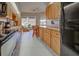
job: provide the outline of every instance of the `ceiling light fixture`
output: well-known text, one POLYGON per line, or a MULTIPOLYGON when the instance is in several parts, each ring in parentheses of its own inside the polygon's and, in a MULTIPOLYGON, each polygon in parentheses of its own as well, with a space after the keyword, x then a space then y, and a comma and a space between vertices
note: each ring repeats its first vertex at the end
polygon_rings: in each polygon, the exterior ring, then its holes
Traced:
POLYGON ((53 4, 55 2, 51 2, 48 4, 53 4))

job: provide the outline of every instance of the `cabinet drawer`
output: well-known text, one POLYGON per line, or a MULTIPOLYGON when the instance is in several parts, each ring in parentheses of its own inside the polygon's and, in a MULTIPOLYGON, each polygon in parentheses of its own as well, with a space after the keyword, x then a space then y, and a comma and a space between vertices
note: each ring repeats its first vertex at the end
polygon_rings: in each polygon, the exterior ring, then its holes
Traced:
POLYGON ((53 34, 55 35, 51 35, 54 36, 56 38, 60 38, 60 35, 53 34))

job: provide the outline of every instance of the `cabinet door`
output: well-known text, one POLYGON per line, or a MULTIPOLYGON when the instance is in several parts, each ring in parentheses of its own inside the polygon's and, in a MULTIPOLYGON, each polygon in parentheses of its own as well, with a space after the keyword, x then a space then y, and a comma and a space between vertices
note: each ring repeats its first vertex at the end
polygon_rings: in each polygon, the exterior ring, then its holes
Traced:
POLYGON ((49 5, 48 10, 48 18, 50 21, 51 17, 51 5, 49 5))
POLYGON ((39 27, 39 36, 41 39, 41 29, 39 27))
POLYGON ((43 38, 44 36, 43 40, 46 44, 47 35, 47 32, 45 27, 44 29, 44 33, 43 38))
POLYGON ((43 33, 42 28, 39 28, 39 35, 42 40, 43 38, 43 33))
POLYGON ((55 16, 55 12, 53 11, 55 11, 55 7, 53 3, 51 6, 51 13, 50 17, 51 15, 51 20, 54 20, 55 16))
POLYGON ((48 20, 54 19, 54 5, 52 4, 48 6, 47 5, 46 12, 46 16, 48 20))
POLYGON ((10 19, 12 19, 12 11, 10 6, 8 4, 7 7, 7 17, 10 19))
POLYGON ((53 41, 54 37, 54 32, 55 31, 51 30, 51 47, 53 51, 53 45, 54 45, 53 41))
POLYGON ((48 29, 47 29, 47 38, 46 42, 49 47, 50 47, 50 36, 51 38, 50 34, 50 30, 48 29))
POLYGON ((53 49, 56 53, 56 54, 60 55, 60 42, 59 38, 54 38, 53 41, 53 49))
POLYGON ((48 46, 49 48, 50 46, 50 29, 49 31, 46 27, 44 30, 44 41, 48 46))
POLYGON ((54 3, 54 7, 55 17, 54 18, 55 20, 60 18, 61 6, 59 2, 55 2, 57 3, 54 3))
POLYGON ((60 55, 60 36, 58 30, 57 32, 53 30, 51 36, 51 47, 54 52, 58 55, 60 55))
POLYGON ((12 19, 12 11, 10 6, 10 19, 12 19))
POLYGON ((10 9, 8 5, 7 6, 7 16, 9 19, 10 12, 9 11, 10 9))
POLYGON ((46 11, 46 18, 49 19, 49 6, 47 6, 46 11))
POLYGON ((46 12, 46 16, 48 19, 49 20, 56 20, 60 18, 61 6, 60 2, 54 2, 54 3, 48 6, 47 5, 46 12))

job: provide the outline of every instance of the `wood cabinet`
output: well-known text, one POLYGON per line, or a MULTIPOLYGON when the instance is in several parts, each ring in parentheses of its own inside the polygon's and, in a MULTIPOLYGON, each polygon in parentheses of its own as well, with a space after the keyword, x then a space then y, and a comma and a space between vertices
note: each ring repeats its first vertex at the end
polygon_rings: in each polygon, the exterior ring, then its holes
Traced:
POLYGON ((47 6, 45 13, 46 18, 48 19, 48 8, 47 6))
POLYGON ((48 18, 49 20, 54 19, 55 15, 54 8, 55 10, 55 8, 54 4, 49 5, 49 8, 47 9, 50 9, 46 12, 48 12, 48 18))
POLYGON ((61 6, 60 2, 56 2, 55 4, 54 2, 54 7, 55 5, 54 10, 54 15, 55 13, 54 19, 59 19, 60 17, 61 10, 61 6))
POLYGON ((50 41, 51 37, 50 33, 50 29, 46 29, 47 33, 46 34, 47 39, 46 40, 47 45, 50 47, 50 41))
POLYGON ((43 38, 43 28, 41 26, 39 29, 39 36, 42 40, 43 38))
POLYGON ((46 18, 49 20, 56 20, 60 18, 61 6, 60 2, 55 2, 52 4, 48 5, 46 9, 46 13, 44 14, 46 14, 46 18))
POLYGON ((47 19, 51 19, 51 13, 52 15, 51 10, 51 5, 48 5, 46 9, 46 17, 47 19))
POLYGON ((39 36, 48 47, 52 49, 52 51, 53 51, 58 55, 60 55, 60 31, 55 29, 44 28, 40 27, 39 30, 39 36))
POLYGON ((43 34, 43 40, 46 44, 47 34, 46 27, 45 29, 44 27, 43 34))
POLYGON ((55 30, 51 30, 51 49, 58 55, 60 55, 60 32, 55 30))
POLYGON ((8 4, 7 6, 7 18, 12 19, 12 11, 10 6, 8 4))
POLYGON ((44 31, 44 41, 48 46, 49 48, 50 46, 50 30, 46 28, 45 27, 43 33, 44 31))

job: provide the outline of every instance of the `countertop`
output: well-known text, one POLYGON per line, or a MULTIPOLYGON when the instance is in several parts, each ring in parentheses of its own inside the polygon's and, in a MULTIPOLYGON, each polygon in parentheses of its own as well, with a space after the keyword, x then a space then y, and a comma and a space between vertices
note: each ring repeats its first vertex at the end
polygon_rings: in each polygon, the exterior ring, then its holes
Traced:
POLYGON ((11 36, 13 36, 11 35, 17 31, 14 31, 16 30, 12 31, 1 38, 0 39, 0 44, 2 44, 7 41, 9 40, 7 38, 11 36))
POLYGON ((46 26, 41 26, 39 27, 47 28, 53 30, 61 31, 60 30, 60 28, 56 27, 46 26))

